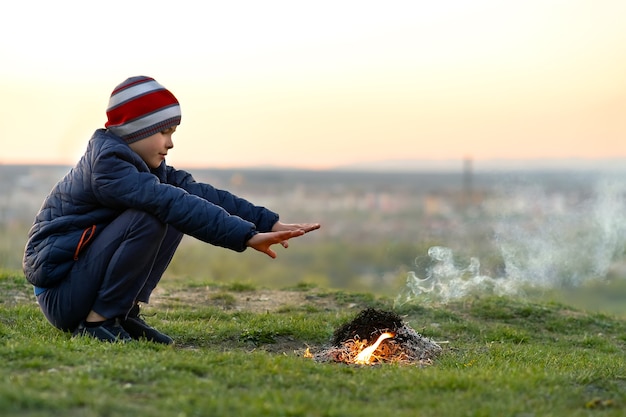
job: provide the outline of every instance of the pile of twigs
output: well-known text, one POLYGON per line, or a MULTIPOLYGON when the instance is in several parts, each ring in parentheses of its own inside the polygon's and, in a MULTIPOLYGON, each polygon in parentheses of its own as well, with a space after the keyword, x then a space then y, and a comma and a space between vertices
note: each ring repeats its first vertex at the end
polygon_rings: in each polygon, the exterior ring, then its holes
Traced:
POLYGON ((363 311, 353 320, 335 331, 332 342, 332 346, 325 348, 318 352, 312 353, 307 349, 307 355, 320 362, 334 362, 350 364, 356 364, 356 357, 361 351, 375 342, 382 333, 389 332, 394 333, 394 337, 383 341, 372 355, 371 365, 383 363, 394 363, 424 365, 431 365, 434 358, 443 351, 438 344, 419 334, 404 322, 394 313, 373 309, 368 309, 363 311))

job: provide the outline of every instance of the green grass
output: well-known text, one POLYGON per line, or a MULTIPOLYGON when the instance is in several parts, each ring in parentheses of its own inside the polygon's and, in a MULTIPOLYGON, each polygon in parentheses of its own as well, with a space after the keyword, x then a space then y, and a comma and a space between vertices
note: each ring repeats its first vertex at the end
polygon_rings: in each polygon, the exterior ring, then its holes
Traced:
POLYGON ((260 290, 249 284, 183 286, 180 281, 170 285, 177 291, 195 292, 213 286, 212 295, 193 305, 167 298, 167 282, 158 308, 150 306, 147 321, 175 338, 177 346, 162 346, 140 341, 127 344, 105 344, 86 338, 73 338, 52 328, 38 311, 30 287, 19 273, 0 273, 0 416, 129 416, 380 416, 623 416, 626 412, 626 320, 598 312, 589 313, 557 302, 533 302, 520 299, 491 297, 471 298, 443 305, 406 305, 397 311, 417 331, 443 344, 443 352, 433 365, 424 368, 397 364, 367 367, 315 362, 301 356, 303 348, 320 349, 329 341, 334 330, 367 306, 392 309, 393 301, 366 294, 351 294, 304 284, 288 289, 304 297, 305 303, 278 305, 272 312, 256 312, 237 308, 239 297, 254 297, 260 290))

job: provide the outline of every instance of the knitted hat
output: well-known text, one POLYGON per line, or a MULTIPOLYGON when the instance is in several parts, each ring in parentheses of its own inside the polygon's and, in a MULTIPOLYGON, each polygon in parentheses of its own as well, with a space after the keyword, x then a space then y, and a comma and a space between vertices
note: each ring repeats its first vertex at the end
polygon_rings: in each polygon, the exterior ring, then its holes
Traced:
POLYGON ((117 86, 112 92, 106 112, 108 120, 105 125, 111 132, 125 140, 128 144, 147 137, 166 129, 180 124, 181 118, 180 106, 175 96, 152 78, 144 76, 138 76, 129 78, 117 86))

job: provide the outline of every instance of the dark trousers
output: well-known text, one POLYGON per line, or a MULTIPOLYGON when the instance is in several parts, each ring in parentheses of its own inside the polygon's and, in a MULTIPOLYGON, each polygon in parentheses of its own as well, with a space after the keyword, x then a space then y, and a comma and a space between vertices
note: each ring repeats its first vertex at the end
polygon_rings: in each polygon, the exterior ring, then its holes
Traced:
POLYGON ((72 331, 84 320, 91 310, 107 318, 125 317, 136 302, 148 302, 152 292, 157 285, 170 262, 182 238, 183 234, 174 228, 160 222, 156 217, 140 210, 128 209, 100 232, 89 246, 79 256, 67 278, 56 287, 48 289, 37 297, 41 310, 53 326, 65 331, 72 331))

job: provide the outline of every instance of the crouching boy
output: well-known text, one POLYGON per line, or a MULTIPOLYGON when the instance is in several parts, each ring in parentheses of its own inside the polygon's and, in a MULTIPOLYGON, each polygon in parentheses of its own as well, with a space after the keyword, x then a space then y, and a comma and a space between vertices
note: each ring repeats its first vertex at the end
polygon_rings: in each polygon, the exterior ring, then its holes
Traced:
POLYGON ((171 338, 147 324, 140 315, 140 303, 147 303, 185 234, 205 242, 240 252, 250 247, 274 258, 276 254, 271 247, 276 244, 288 247, 287 240, 320 228, 318 223, 282 223, 275 212, 207 184, 196 182, 190 174, 167 165, 165 158, 174 145, 172 137, 181 120, 180 104, 174 95, 150 77, 138 76, 126 80, 113 89, 108 106, 106 127, 96 130, 88 143, 86 151, 75 167, 57 183, 46 198, 30 230, 23 260, 24 274, 32 285, 42 312, 50 323, 58 329, 111 342, 144 339, 163 344, 174 343, 171 338))

